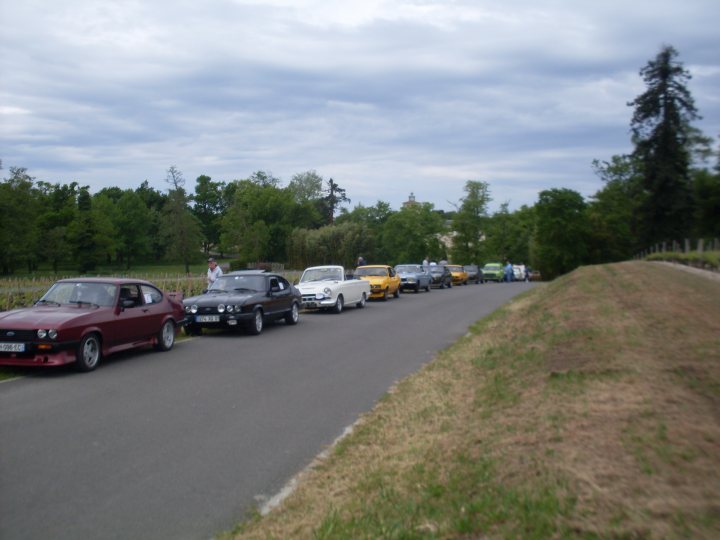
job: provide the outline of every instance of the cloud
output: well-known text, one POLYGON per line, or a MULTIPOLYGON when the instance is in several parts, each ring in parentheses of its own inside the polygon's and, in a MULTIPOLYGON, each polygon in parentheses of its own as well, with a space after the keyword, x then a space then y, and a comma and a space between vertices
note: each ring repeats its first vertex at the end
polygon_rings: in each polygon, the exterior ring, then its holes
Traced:
POLYGON ((5 26, 0 39, 0 158, 5 166, 22 166, 39 179, 54 182, 78 181, 96 190, 111 185, 135 188, 144 180, 163 190, 166 169, 173 164, 182 170, 191 190, 194 178, 203 174, 228 182, 264 168, 287 181, 296 173, 312 169, 345 187, 353 203, 374 204, 379 198, 398 208, 412 190, 418 199, 448 210, 462 197, 465 179, 489 181, 495 202, 511 201, 511 207, 534 203, 540 190, 565 186, 589 196, 601 187, 589 164, 631 150, 628 128, 632 111, 626 104, 644 90, 638 72, 666 43, 674 45, 693 76, 690 86, 703 119, 698 125, 709 135, 720 135, 718 36, 715 26, 720 10, 716 1, 696 0, 682 4, 669 0, 582 4, 566 1, 496 3, 471 1, 377 0, 326 2, 307 0, 166 2, 68 0, 58 3, 28 0, 0 7, 5 26))

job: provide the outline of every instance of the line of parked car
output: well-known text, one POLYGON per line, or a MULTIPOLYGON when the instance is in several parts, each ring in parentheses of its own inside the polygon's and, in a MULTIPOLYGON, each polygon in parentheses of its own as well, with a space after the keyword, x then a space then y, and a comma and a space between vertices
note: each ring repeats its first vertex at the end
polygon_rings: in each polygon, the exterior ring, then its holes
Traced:
POLYGON ((182 299, 181 293, 165 292, 150 282, 131 278, 80 278, 58 280, 33 306, 0 313, 0 365, 21 366, 53 366, 72 364, 78 371, 87 372, 96 368, 104 356, 132 348, 151 346, 160 351, 169 351, 173 346, 178 332, 184 327, 187 334, 198 335, 207 328, 242 328, 251 335, 259 335, 268 321, 283 320, 290 326, 298 323, 301 309, 310 310, 317 309, 340 313, 348 306, 363 308, 370 298, 385 301, 390 297, 399 298, 401 292, 417 292, 500 279, 491 264, 480 270, 476 265, 433 265, 401 264, 394 267, 386 265, 368 265, 357 267, 351 274, 338 264, 306 268, 296 285, 277 273, 256 270, 231 272, 220 277, 202 294, 182 299))

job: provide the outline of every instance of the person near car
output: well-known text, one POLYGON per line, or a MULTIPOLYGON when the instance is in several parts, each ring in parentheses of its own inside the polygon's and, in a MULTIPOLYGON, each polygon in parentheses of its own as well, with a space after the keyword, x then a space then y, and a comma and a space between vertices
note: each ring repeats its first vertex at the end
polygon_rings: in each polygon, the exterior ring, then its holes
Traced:
POLYGON ((358 258, 357 262, 357 266, 364 266, 367 264, 366 261, 362 255, 361 254, 358 258))
POLYGON ((422 266, 425 268, 427 268, 429 265, 429 259, 426 255, 422 262, 422 266))
POLYGON ((510 261, 507 261, 507 262, 504 268, 504 277, 506 282, 510 282, 513 281, 514 274, 513 267, 510 261))
POLYGON ((214 258, 210 257, 208 260, 207 281, 208 288, 210 288, 215 281, 221 276, 223 275, 222 269, 219 266, 214 258))

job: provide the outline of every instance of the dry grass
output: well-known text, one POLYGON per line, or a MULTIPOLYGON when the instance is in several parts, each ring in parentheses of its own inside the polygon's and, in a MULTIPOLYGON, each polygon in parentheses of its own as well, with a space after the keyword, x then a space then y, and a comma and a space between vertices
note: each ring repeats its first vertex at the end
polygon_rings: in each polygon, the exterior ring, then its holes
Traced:
POLYGON ((720 283, 650 263, 635 262, 584 268, 531 292, 473 327, 471 335, 438 356, 420 372, 397 385, 328 456, 304 473, 295 492, 269 515, 246 522, 232 534, 240 538, 609 538, 720 538, 720 283))

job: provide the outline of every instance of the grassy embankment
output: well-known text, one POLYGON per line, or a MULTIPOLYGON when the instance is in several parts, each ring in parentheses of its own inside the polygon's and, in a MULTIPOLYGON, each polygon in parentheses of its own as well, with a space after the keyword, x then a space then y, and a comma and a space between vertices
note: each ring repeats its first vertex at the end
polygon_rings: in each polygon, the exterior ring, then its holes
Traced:
POLYGON ((280 506, 262 518, 259 514, 222 538, 587 538, 720 538, 720 283, 646 261, 583 268, 528 293, 501 310, 475 324, 468 335, 414 375, 396 385, 328 455, 302 474, 296 489, 280 506))

